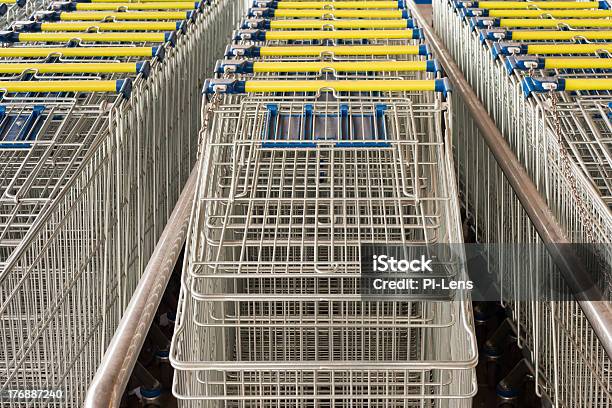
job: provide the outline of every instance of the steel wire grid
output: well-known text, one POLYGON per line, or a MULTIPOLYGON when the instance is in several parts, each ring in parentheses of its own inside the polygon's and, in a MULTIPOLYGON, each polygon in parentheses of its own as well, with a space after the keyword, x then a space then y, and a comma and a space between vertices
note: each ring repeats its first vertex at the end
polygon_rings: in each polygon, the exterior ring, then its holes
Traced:
POLYGON ((181 406, 230 406, 234 407, 295 406, 305 407, 318 406, 340 407, 363 406, 469 406, 469 397, 475 392, 475 380, 466 353, 470 349, 469 328, 464 320, 466 316, 463 302, 440 302, 417 306, 409 303, 375 302, 290 301, 282 302, 206 303, 196 306, 185 287, 181 296, 178 326, 173 343, 173 360, 176 370, 173 392, 181 399, 181 406), (433 321, 419 327, 418 321, 406 324, 417 307, 433 308, 437 317, 451 312, 461 317, 459 322, 443 328, 436 327, 433 321), (197 323, 190 317, 202 314, 205 321, 197 323), (215 347, 192 347, 202 343, 215 344, 215 347))
POLYGON ((479 133, 466 108, 458 98, 454 98, 455 116, 453 136, 461 193, 467 206, 466 210, 475 225, 475 233, 479 242, 528 244, 533 251, 521 252, 521 263, 503 263, 489 255, 484 254, 488 263, 494 264, 502 277, 500 284, 504 305, 508 307, 517 323, 519 347, 528 349, 534 366, 537 386, 535 391, 551 401, 555 407, 606 407, 612 400, 610 385, 612 378, 611 363, 584 315, 549 258, 536 231, 479 133), (530 275, 524 273, 524 264, 533 265, 530 275), (541 293, 537 288, 546 288, 554 293, 541 293), (553 297, 556 301, 544 300, 553 297))
MULTIPOLYGON (((504 67, 492 61, 490 52, 478 41, 443 0, 434 5, 434 21, 437 29, 501 130, 565 227, 571 239, 577 242, 609 243, 609 209, 604 202, 606 186, 599 181, 599 175, 607 171, 606 138, 601 135, 608 126, 606 118, 598 116, 600 96, 587 98, 562 95, 556 106, 561 132, 562 142, 557 138, 551 122, 551 106, 540 97, 526 103, 515 77, 510 79, 504 67), (562 155, 562 145, 571 153, 562 155), (597 192, 590 180, 600 188, 597 192)), ((536 392, 545 396, 558 407, 592 406, 607 406, 610 402, 610 362, 581 311, 562 281, 541 282, 557 276, 551 261, 542 253, 523 253, 527 263, 535 266, 528 277, 521 265, 496 263, 496 259, 489 259, 502 273, 503 302, 509 304, 519 331, 519 345, 530 351, 536 374, 536 392), (549 293, 540 291, 543 282, 545 288, 555 288, 561 301, 547 301, 549 293)), ((461 101, 454 100, 454 144, 462 193, 476 227, 477 240, 481 242, 533 243, 534 248, 542 245, 533 227, 489 151, 461 101), (509 229, 508 219, 513 220, 509 229)), ((611 281, 603 274, 598 278, 604 290, 611 281)))
POLYGON ((41 10, 47 7, 52 1, 50 0, 26 0, 24 5, 22 7, 16 3, 10 4, 6 4, 7 8, 6 12, 0 18, 0 27, 6 27, 11 23, 15 21, 22 20, 27 20, 33 12, 37 10, 41 10))
MULTIPOLYGON (((2 122, 4 132, 18 131, 23 121, 30 117, 34 118, 35 123, 24 137, 24 142, 0 142, 0 272, 4 267, 14 250, 24 243, 24 238, 38 217, 61 191, 63 187, 78 170, 89 147, 104 132, 109 120, 109 113, 117 103, 117 96, 101 93, 66 93, 43 94, 3 94, 1 101, 6 108, 5 116, 2 122), (44 108, 39 115, 32 115, 40 107, 44 108)), ((50 79, 59 80, 82 79, 98 80, 117 79, 123 76, 115 74, 84 74, 75 76, 58 74, 42 75, 34 74, 34 79, 50 79)), ((139 73, 135 79, 141 79, 139 73)))
MULTIPOLYGON (((151 75, 146 81, 136 81, 129 100, 119 100, 112 106, 99 105, 104 115, 96 134, 75 161, 70 171, 65 171, 62 187, 35 220, 20 244, 5 261, 0 277, 0 322, 3 339, 0 349, 1 392, 10 389, 62 389, 64 399, 28 401, 28 406, 78 406, 82 403, 87 386, 128 302, 152 250, 195 159, 199 109, 202 67, 213 67, 213 56, 222 50, 224 38, 242 13, 243 3, 221 1, 210 4, 205 14, 198 17, 178 39, 176 48, 166 48, 166 58, 152 66, 151 75), (205 39, 215 38, 205 48, 205 39)), ((23 402, 2 401, 4 407, 22 406, 23 402)), ((81 112, 87 107, 74 103, 73 112, 81 112)))
MULTIPOLYGON (((45 210, 78 168, 89 147, 107 125, 108 117, 116 96, 99 93, 83 93, 21 94, 13 95, 4 93, 1 101, 7 108, 5 117, 2 122, 4 132, 10 132, 38 108, 43 107, 42 115, 34 116, 36 123, 25 137, 26 143, 0 143, 0 176, 0 270, 13 252, 19 246, 32 225, 36 222, 37 216, 45 210), (15 120, 11 122, 11 118, 21 118, 15 120)), ((44 74, 33 72, 29 80, 73 80, 77 79, 100 80, 111 80, 125 78, 127 74, 93 73, 69 74, 44 74)), ((143 57, 104 57, 96 58, 86 57, 82 58, 59 58, 57 62, 96 62, 105 61, 138 62, 143 57)), ((46 43, 28 42, 10 48, 48 47, 57 48, 46 43)), ((38 59, 24 58, 0 58, 4 62, 34 62, 38 59)), ((146 46, 151 47, 160 44, 127 42, 120 45, 124 47, 146 46)), ((24 75, 1 74, 3 80, 20 80, 24 75)), ((136 74, 134 79, 139 80, 142 75, 136 74)), ((38 60, 48 62, 48 57, 38 60)), ((157 63, 157 58, 153 57, 153 64, 157 63)))
MULTIPOLYGON (((203 182, 202 211, 207 221, 202 226, 202 257, 214 262, 225 255, 229 267, 253 265, 255 261, 273 267, 278 273, 290 264, 294 267, 314 262, 319 270, 339 272, 338 268, 358 269, 361 245, 430 245, 449 241, 450 232, 445 225, 452 225, 451 197, 445 177, 443 140, 431 135, 440 135, 442 109, 439 100, 432 104, 413 104, 399 101, 385 106, 385 113, 373 128, 377 103, 354 104, 343 114, 344 102, 327 100, 306 106, 295 102, 281 104, 275 114, 280 118, 274 128, 270 127, 270 104, 244 102, 241 106, 228 105, 217 111, 213 120, 207 147, 206 178, 203 182), (286 131, 297 133, 312 132, 313 141, 304 141, 268 139, 286 131), (307 123, 306 112, 310 112, 314 120, 307 123), (366 132, 373 129, 375 134, 366 139, 366 132), (353 134, 341 136, 351 128, 353 134)), ((300 270, 300 278, 304 277, 305 270, 300 270)))
MULTIPOLYGON (((605 133, 609 122, 607 118, 598 120, 599 126, 593 122, 593 112, 598 110, 597 105, 606 99, 604 95, 577 95, 561 94, 558 100, 553 103, 548 96, 533 96, 526 102, 520 86, 520 76, 509 77, 501 63, 492 61, 488 47, 482 46, 468 28, 454 18, 450 9, 447 16, 438 15, 438 21, 443 18, 449 25, 458 26, 452 35, 447 33, 447 38, 459 37, 454 47, 464 44, 467 52, 455 49, 459 61, 489 111, 543 194, 550 203, 550 207, 565 228, 570 239, 575 242, 607 243, 612 235, 612 212, 605 199, 608 195, 607 187, 599 180, 609 172, 608 148, 609 144, 605 133), (467 55, 471 55, 469 63, 467 55)), ((604 293, 612 294, 612 272, 608 268, 608 273, 598 278, 604 293)), ((606 260, 612 260, 612 253, 601 253, 606 260)))
MULTIPOLYGON (((23 144, 23 148, 11 146, 0 148, 0 260, 0 272, 14 250, 21 245, 24 238, 39 214, 43 211, 75 172, 81 163, 89 145, 102 133, 107 122, 110 108, 116 96, 90 94, 82 101, 72 97, 65 98, 63 103, 59 103, 55 106, 49 104, 54 97, 50 96, 46 101, 35 98, 11 98, 7 111, 8 115, 30 115, 37 104, 44 103, 49 112, 44 115, 40 128, 33 128, 30 132, 37 132, 39 136, 37 140, 23 144)), ((19 125, 15 122, 9 123, 7 131, 19 125)))
POLYGON ((472 368, 476 354, 467 303, 461 293, 456 302, 367 302, 355 291, 359 283, 348 278, 355 270, 360 243, 461 242, 458 220, 448 171, 452 171, 452 162, 443 146, 443 108, 438 99, 414 104, 401 98, 336 96, 332 98, 313 95, 311 108, 304 108, 305 94, 279 103, 278 115, 287 119, 270 129, 268 96, 227 97, 211 118, 209 129, 202 137, 206 142, 200 176, 199 199, 192 219, 190 251, 171 356, 176 371, 174 391, 183 406, 444 406, 467 405, 476 388, 472 368), (383 146, 375 134, 365 138, 366 123, 381 100, 386 100, 383 146), (303 136, 306 127, 319 136, 300 146, 275 138, 269 146, 268 137, 288 129, 303 136), (352 131, 349 145, 342 145, 340 112, 347 103, 352 131), (308 125, 302 119, 306 109, 322 117, 308 125), (406 216, 393 216, 402 207, 409 208, 406 216), (192 347, 203 340, 216 347, 192 347))
MULTIPOLYGON (((386 111, 380 130, 387 137, 382 143, 388 147, 366 147, 373 142, 361 140, 362 147, 332 147, 333 140, 341 140, 342 102, 313 103, 311 113, 320 120, 313 120, 312 133, 321 137, 316 148, 287 149, 288 143, 279 142, 277 147, 260 148, 266 141, 269 120, 266 105, 244 102, 238 112, 229 108, 218 111, 212 125, 211 135, 221 135, 217 142, 210 141, 205 150, 215 160, 207 163, 202 209, 206 222, 200 228, 203 237, 201 257, 209 262, 193 264, 202 270, 193 274, 195 283, 199 278, 228 279, 237 282, 233 290, 262 291, 269 295, 349 295, 359 299, 361 245, 425 246, 448 241, 451 233, 445 226, 453 224, 445 173, 443 143, 433 135, 440 135, 441 109, 438 101, 433 105, 392 104, 386 111), (240 133, 245 129, 258 140, 248 141, 240 133), (255 276, 249 273, 249 266, 256 266, 255 276)), ((373 124, 368 123, 374 116, 375 105, 362 104, 351 107, 347 120, 354 131, 351 144, 359 146, 358 128, 362 132, 373 124)), ((278 116, 289 118, 278 126, 298 133, 305 114, 303 104, 282 104, 278 116)), ((458 261, 449 256, 445 278, 457 275, 450 267, 458 261)), ((209 295, 192 287, 192 297, 211 299, 209 295)))
MULTIPOLYGON (((214 96, 211 104, 203 104, 202 163, 199 170, 198 193, 192 217, 176 327, 170 354, 175 371, 173 391, 181 406, 275 407, 432 406, 468 406, 476 388, 474 370, 477 355, 467 295, 459 290, 454 302, 367 300, 359 292, 359 256, 362 244, 403 245, 462 241, 453 181, 452 158, 444 143, 446 106, 432 93, 406 92, 363 92, 346 94, 326 90, 314 93, 260 93, 243 96, 214 96)), ((327 45, 335 43, 299 41, 295 45, 327 45)), ((279 79, 278 75, 253 75, 258 79, 279 79)), ((267 41, 266 47, 290 43, 267 41)), ((377 44, 413 42, 383 40, 377 44)), ((348 74, 341 79, 356 79, 358 74, 348 74)), ((390 73, 381 73, 367 78, 385 77, 390 73)), ((466 276, 461 268, 452 275, 466 276)), ((355 40, 341 44, 364 45, 355 40)), ((298 75, 309 80, 313 75, 298 75)))

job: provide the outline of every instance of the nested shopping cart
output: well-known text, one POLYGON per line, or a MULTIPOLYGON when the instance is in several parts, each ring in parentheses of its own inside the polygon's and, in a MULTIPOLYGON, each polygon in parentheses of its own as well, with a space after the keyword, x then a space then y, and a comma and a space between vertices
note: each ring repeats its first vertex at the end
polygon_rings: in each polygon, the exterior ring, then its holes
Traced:
MULTIPOLYGON (((523 163, 541 193, 573 242, 589 244, 604 266, 590 269, 598 273, 592 277, 605 298, 592 301, 610 301, 610 258, 609 245, 612 229, 609 195, 610 156, 609 77, 610 66, 607 62, 610 34, 608 20, 611 12, 606 2, 440 2, 434 6, 436 26, 510 145, 523 163)), ((476 225, 478 239, 485 242, 522 243, 525 257, 533 266, 532 274, 526 274, 521 264, 499 264, 504 302, 508 303, 518 324, 519 344, 527 346, 534 364, 537 393, 546 397, 556 406, 605 406, 610 403, 610 361, 594 331, 545 252, 539 237, 486 146, 477 136, 478 132, 461 101, 455 101, 455 143, 462 191, 476 225)))
POLYGON ((213 68, 212 55, 218 53, 243 6, 226 0, 203 3, 55 3, 48 9, 39 9, 31 20, 14 22, 0 36, 5 45, 0 50, 0 169, 0 330, 4 335, 0 348, 0 398, 2 406, 81 406, 87 387, 127 305, 149 257, 195 161, 201 89, 205 67, 213 68), (54 390, 55 398, 22 400, 6 397, 9 390, 54 390))
POLYGON ((149 76, 151 69, 150 58, 155 63, 164 56, 164 43, 176 40, 175 30, 184 28, 186 13, 179 20, 165 22, 149 21, 125 23, 117 22, 93 23, 70 22, 51 23, 32 20, 13 23, 10 30, 3 33, 0 40, 13 46, 2 49, 1 71, 3 78, 0 86, 6 91, 2 101, 6 103, 2 142, 4 161, 2 199, 4 223, 2 227, 2 258, 4 263, 19 245, 40 212, 50 203, 54 195, 58 194, 82 161, 87 147, 95 138, 96 133, 104 129, 116 97, 104 92, 131 94, 131 80, 125 76, 132 73, 134 79, 149 76), (80 116, 79 110, 88 110, 87 119, 78 119, 73 125, 69 121, 80 116), (79 47, 60 47, 47 45, 67 41, 79 47), (99 47, 108 41, 120 43, 114 47, 99 47), (61 91, 94 92, 85 96, 61 91), (96 32, 105 27, 113 32, 96 32), (45 164, 50 156, 54 166, 45 164), (64 31, 77 29, 82 32, 64 31))
MULTIPOLYGON (((278 127, 268 127, 270 112, 268 95, 219 104, 207 133, 205 159, 201 172, 197 207, 193 216, 190 262, 184 274, 184 285, 171 355, 176 372, 174 393, 188 406, 277 406, 389 406, 429 404, 457 406, 467 402, 475 390, 473 367, 476 357, 469 306, 464 294, 452 302, 394 301, 364 301, 360 286, 361 245, 419 245, 460 241, 460 232, 443 143, 440 102, 411 104, 409 95, 385 96, 386 111, 376 119, 377 98, 365 97, 318 102, 313 94, 311 109, 308 96, 278 104, 278 127), (310 132, 307 125, 292 125, 290 120, 305 122, 312 108, 312 136, 289 139, 280 132, 310 132), (342 138, 343 126, 352 133, 342 138), (344 120, 342 110, 345 102, 348 110, 344 120)), ((455 278, 464 272, 456 270, 448 272, 455 278)))
MULTIPOLYGON (((396 2, 258 2, 234 34, 234 43, 227 47, 224 60, 217 62, 217 77, 205 83, 201 139, 204 146, 195 207, 192 215, 177 325, 170 352, 175 372, 173 390, 181 406, 283 407, 430 406, 468 406, 476 388, 474 368, 476 356, 469 297, 464 291, 428 300, 424 295, 368 299, 360 267, 367 247, 422 246, 461 242, 452 160, 447 142, 448 85, 427 53, 418 30, 396 2), (374 11, 371 20, 363 11, 374 11)), ((452 251, 438 277, 464 278, 460 252, 452 251)))

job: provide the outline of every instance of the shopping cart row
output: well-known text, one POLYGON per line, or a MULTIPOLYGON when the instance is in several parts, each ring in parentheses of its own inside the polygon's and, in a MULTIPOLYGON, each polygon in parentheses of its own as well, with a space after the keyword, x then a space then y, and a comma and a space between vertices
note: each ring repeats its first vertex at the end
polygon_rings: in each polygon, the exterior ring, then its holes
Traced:
MULTIPOLYGON (((204 83, 202 154, 196 202, 192 216, 176 326, 170 356, 175 372, 173 390, 181 406, 298 407, 469 406, 476 389, 474 366, 477 358, 469 296, 462 290, 426 301, 418 294, 369 298, 360 267, 370 247, 378 250, 428 248, 437 244, 462 242, 452 163, 447 137, 450 127, 448 114, 450 90, 435 61, 431 59, 421 33, 401 1, 256 1, 236 30, 223 58, 216 63, 216 76, 204 83)), ((461 251, 454 249, 437 277, 459 278, 466 274, 459 261, 461 251)))
MULTIPOLYGON (((176 45, 177 32, 186 33, 188 21, 195 22, 196 11, 201 12, 200 4, 189 3, 190 11, 175 12, 176 4, 169 2, 148 3, 163 11, 146 16, 150 18, 160 17, 168 21, 92 22, 42 22, 34 20, 12 22, 9 30, 0 32, 0 41, 12 46, 2 48, 0 54, 0 87, 3 91, 1 102, 4 107, 0 145, 3 149, 2 180, 2 195, 0 202, 3 208, 0 238, 0 248, 5 262, 36 220, 36 215, 44 210, 53 194, 57 194, 68 179, 60 175, 79 161, 74 151, 74 143, 82 143, 82 138, 64 140, 56 134, 56 129, 72 130, 67 122, 79 116, 70 112, 101 106, 96 113, 85 113, 89 121, 97 115, 97 126, 83 127, 82 132, 92 135, 104 127, 105 104, 118 106, 131 93, 133 81, 143 79, 150 74, 151 66, 164 57, 166 46, 176 45), (38 151, 47 151, 52 142, 58 150, 53 154, 57 163, 52 171, 39 163, 45 153, 33 154, 38 151)), ((109 3, 90 3, 103 7, 109 3)), ((63 11, 60 17, 72 13, 63 11)), ((132 14, 128 11, 117 14, 132 14)))
POLYGON ((81 406, 89 383, 125 309, 196 159, 202 84, 206 69, 213 70, 212 56, 220 52, 243 7, 239 2, 221 0, 208 2, 52 3, 11 24, 0 35, 0 142, 0 330, 4 335, 0 348, 0 392, 3 406, 81 406), (34 399, 27 401, 3 398, 10 389, 60 389, 62 400, 34 399))
MULTIPOLYGON (((559 187, 540 183, 567 229, 568 233, 576 242, 607 243, 612 235, 611 185, 612 165, 610 137, 612 130, 610 119, 611 85, 607 53, 604 49, 595 48, 608 43, 591 43, 588 38, 604 38, 609 32, 604 29, 584 32, 559 22, 557 30, 535 29, 504 32, 498 38, 496 29, 480 28, 481 24, 467 18, 466 22, 468 37, 462 38, 469 44, 472 61, 475 53, 479 59, 475 64, 465 64, 472 73, 485 71, 479 78, 473 77, 487 105, 499 121, 508 127, 509 137, 516 138, 519 145, 529 139, 523 135, 530 135, 541 143, 557 143, 556 153, 551 152, 549 157, 560 157, 563 164, 558 166, 533 149, 525 158, 529 171, 537 178, 538 161, 554 175, 547 182, 560 183, 559 187), (523 42, 504 42, 510 34, 523 42), (538 54, 539 49, 545 48, 553 56, 538 54), (474 41, 476 35, 484 45, 474 41), (561 194, 555 195, 550 192, 561 190, 561 194), (499 87, 486 86, 495 82, 499 87), (515 94, 519 90, 525 97, 515 94), (565 37, 570 43, 561 42, 565 37), (585 56, 589 51, 593 56, 585 56)), ((534 21, 544 20, 556 22, 564 21, 553 18, 524 18, 514 25, 535 26, 534 21)), ((609 274, 598 278, 604 290, 610 294, 612 278, 609 274)), ((576 7, 603 7, 605 3, 568 2, 576 7)), ((579 19, 592 26, 608 20, 604 19, 579 19)), ((459 1, 460 16, 469 14, 459 1)), ((611 254, 605 253, 605 260, 612 261, 611 254)), ((555 3, 549 2, 549 9, 555 3)))
MULTIPOLYGON (((609 300, 612 286, 610 240, 612 235, 611 190, 612 160, 610 155, 612 128, 609 112, 612 100, 610 79, 608 18, 612 15, 606 2, 545 1, 541 2, 497 1, 464 2, 439 0, 434 6, 435 26, 478 95, 563 227, 570 242, 588 244, 574 249, 579 251, 588 248, 599 264, 589 264, 588 268, 605 298, 592 301, 609 300)), ((540 239, 487 148, 476 136, 476 127, 460 101, 456 101, 455 144, 462 192, 475 225, 477 240, 484 242, 524 243, 533 249, 524 252, 522 262, 498 264, 496 259, 488 259, 500 273, 500 286, 518 324, 520 345, 529 350, 535 368, 536 390, 558 406, 604 406, 611 401, 609 360, 594 332, 554 267, 540 239), (534 273, 525 274, 525 263, 534 266, 534 273)))

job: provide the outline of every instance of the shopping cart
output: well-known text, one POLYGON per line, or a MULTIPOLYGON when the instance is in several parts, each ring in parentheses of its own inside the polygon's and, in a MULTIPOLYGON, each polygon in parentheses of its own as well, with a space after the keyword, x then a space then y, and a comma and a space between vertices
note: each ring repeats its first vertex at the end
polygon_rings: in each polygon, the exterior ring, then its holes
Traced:
MULTIPOLYGON (((234 43, 226 47, 226 59, 217 63, 217 77, 204 83, 202 154, 196 203, 192 216, 178 316, 170 357, 175 370, 173 391, 181 406, 352 406, 468 406, 476 388, 473 366, 477 360, 469 297, 463 290, 438 300, 419 297, 368 299, 361 280, 361 261, 366 247, 420 246, 462 242, 451 158, 447 142, 447 83, 428 56, 417 27, 410 28, 405 12, 383 14, 356 24, 352 19, 375 7, 398 11, 397 2, 284 2, 261 2, 248 14, 260 20, 246 20, 234 34, 234 43), (320 9, 339 9, 331 24, 320 9), (390 20, 397 28, 383 27, 390 20)), ((442 276, 464 278, 460 251, 449 258, 442 276)))
POLYGON ((32 23, 16 23, 2 36, 9 46, 0 49, 1 127, 0 154, 2 163, 0 225, 0 326, 4 337, 0 349, 0 406, 80 406, 86 390, 171 211, 195 161, 203 71, 214 66, 212 56, 218 54, 242 10, 241 2, 216 1, 187 8, 170 2, 147 7, 156 11, 134 11, 145 19, 140 20, 126 8, 142 9, 145 3, 113 4, 87 2, 87 12, 71 11, 83 3, 64 3, 36 15, 32 23), (8 390, 52 390, 54 398, 7 399, 8 390), (122 26, 111 32, 94 31, 100 11, 105 14, 99 24, 131 23, 148 27, 122 26), (171 34, 162 27, 151 24, 171 22, 171 34), (76 21, 81 31, 63 31, 76 21), (46 32, 45 26, 62 31, 46 32))
MULTIPOLYGON (((386 130, 389 138, 342 138, 341 113, 333 114, 346 102, 352 109, 348 121, 355 127, 369 115, 374 118, 376 112, 351 99, 323 102, 312 107, 313 124, 325 113, 329 135, 325 138, 289 140, 277 134, 271 141, 262 126, 268 113, 262 100, 222 103, 214 115, 206 139, 206 159, 201 170, 199 201, 194 218, 191 261, 185 273, 181 305, 171 354, 176 371, 174 392, 186 406, 225 401, 239 406, 270 405, 310 406, 318 402, 341 406, 378 406, 422 403, 459 405, 476 391, 472 370, 475 354, 467 299, 450 302, 405 302, 364 301, 360 289, 360 245, 420 244, 438 242, 456 242, 461 239, 451 191, 443 193, 447 170, 441 136, 432 118, 441 113, 441 106, 401 103, 407 98, 387 95, 386 130), (193 347, 195 339, 207 339, 213 347, 193 347), (410 129, 409 121, 418 121, 413 134, 400 133, 410 129), (417 166, 418 177, 410 170, 417 166), (412 345, 403 340, 414 338, 412 345)), ((304 103, 290 100, 280 105, 277 117, 303 117, 304 103)), ((314 126, 311 131, 322 136, 323 129, 314 126)), ((287 123, 282 128, 300 129, 287 123)))
MULTIPOLYGON (((434 6, 436 26, 510 145, 520 159, 572 242, 591 243, 604 265, 593 278, 606 297, 610 294, 610 255, 608 245, 611 236, 612 217, 610 212, 608 183, 610 168, 608 135, 610 130, 607 105, 609 96, 607 81, 609 66, 603 62, 609 45, 605 18, 610 16, 606 2, 480 2, 472 4, 440 1, 434 6)), ((555 406, 606 406, 610 400, 610 361, 593 330, 544 250, 539 237, 486 146, 479 137, 474 124, 459 100, 454 103, 456 110, 455 142, 462 192, 475 225, 477 241, 493 243, 524 243, 535 250, 522 256, 535 266, 531 274, 526 274, 523 267, 489 259, 500 270, 503 301, 508 303, 517 323, 520 345, 526 347, 534 364, 537 394, 546 396, 555 406), (512 227, 508 228, 508 219, 512 219, 512 227)))

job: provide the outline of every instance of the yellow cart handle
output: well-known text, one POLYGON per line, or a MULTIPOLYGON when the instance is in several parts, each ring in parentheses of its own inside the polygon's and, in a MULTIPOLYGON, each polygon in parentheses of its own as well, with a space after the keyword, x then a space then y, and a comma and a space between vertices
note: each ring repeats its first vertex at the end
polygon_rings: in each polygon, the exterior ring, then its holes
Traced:
POLYGON ((516 31, 512 31, 512 40, 570 40, 582 38, 590 40, 608 40, 612 39, 612 31, 607 30, 595 31, 553 31, 537 30, 533 31, 527 30, 522 31, 518 30, 516 31))
POLYGON ((207 93, 232 93, 236 94, 268 92, 272 93, 281 92, 319 92, 324 91, 347 92, 391 92, 424 91, 449 92, 450 88, 446 79, 438 79, 436 80, 343 80, 335 81, 315 80, 311 81, 281 80, 275 81, 255 80, 251 81, 227 80, 207 80, 204 88, 207 93))
POLYGON ((597 10, 491 10, 487 13, 489 17, 500 18, 607 18, 612 17, 612 10, 607 10, 599 9, 597 10))
POLYGON ((279 1, 277 7, 279 9, 359 9, 398 9, 398 1, 336 1, 332 2, 322 1, 279 1))
POLYGON ((564 89, 566 91, 603 91, 612 90, 612 79, 564 79, 565 84, 564 89))
POLYGON ((378 56, 385 55, 426 55, 427 51, 425 45, 388 46, 381 45, 370 45, 366 46, 287 46, 269 47, 265 46, 260 48, 260 56, 318 56, 325 54, 340 56, 363 56, 374 55, 378 56))
POLYGON ((344 92, 409 91, 436 91, 436 84, 435 80, 365 80, 343 81, 318 81, 246 81, 244 90, 248 93, 269 92, 317 92, 328 89, 338 92, 344 92))
POLYGON ((358 30, 336 31, 318 30, 308 31, 267 31, 265 37, 266 40, 313 40, 336 39, 410 39, 419 38, 414 30, 406 29, 408 30, 374 30, 362 31, 358 30))
POLYGON ((0 81, 0 91, 13 93, 36 92, 121 92, 128 80, 108 80, 104 81, 94 80, 68 80, 64 81, 0 81))
POLYGON ((404 29, 408 27, 408 20, 403 19, 397 20, 393 20, 337 20, 333 21, 319 20, 274 20, 270 22, 270 28, 273 29, 357 29, 404 29))
POLYGON ((606 19, 500 19, 500 27, 508 28, 509 27, 541 27, 545 28, 570 27, 576 27, 574 28, 582 27, 605 28, 612 27, 612 20, 606 19))
POLYGON ((41 23, 41 31, 45 32, 72 31, 173 31, 180 28, 181 23, 173 22, 88 22, 64 22, 60 23, 41 23))
POLYGON ((597 1, 580 2, 576 1, 536 1, 532 2, 518 1, 478 1, 478 8, 489 9, 599 9, 599 2, 597 1))
POLYGON ((161 11, 145 12, 120 12, 116 13, 108 12, 80 12, 62 12, 60 15, 60 21, 103 21, 110 20, 125 21, 138 20, 142 21, 147 20, 183 20, 188 18, 188 12, 167 12, 161 11))
POLYGON ((20 74, 26 71, 35 71, 39 73, 137 73, 142 69, 143 63, 114 63, 111 62, 107 63, 0 63, 0 74, 20 74))
POLYGON ((153 2, 149 3, 76 3, 76 11, 89 11, 102 10, 117 11, 140 10, 192 10, 197 8, 197 3, 189 2, 153 2))
POLYGON ((258 73, 287 72, 319 72, 327 70, 331 70, 339 72, 372 72, 389 71, 393 72, 398 71, 428 71, 431 65, 426 61, 370 61, 366 62, 253 62, 253 72, 258 73))
POLYGON ((130 32, 120 33, 80 33, 18 33, 18 41, 23 42, 65 42, 73 40, 79 40, 87 42, 165 42, 169 40, 170 36, 166 33, 134 33, 130 32))
POLYGON ((158 47, 71 47, 59 48, 43 47, 39 48, 31 47, 0 47, 0 57, 21 58, 44 58, 52 56, 65 57, 152 57, 156 55, 159 49, 158 47))
MULTIPOLYGON (((175 2, 178 0, 125 0, 122 2, 131 3, 164 3, 175 2)), ((89 3, 107 3, 110 1, 108 0, 88 0, 89 3)))
POLYGON ((403 18, 406 14, 401 10, 333 10, 329 11, 325 10, 311 10, 307 9, 301 10, 281 9, 279 10, 275 10, 274 17, 279 18, 326 18, 330 19, 337 18, 360 18, 383 19, 388 19, 403 18))
POLYGON ((544 58, 544 68, 547 69, 612 69, 612 59, 608 58, 544 58))
POLYGON ((612 52, 612 44, 604 43, 597 43, 595 44, 560 44, 542 45, 538 44, 534 45, 528 45, 527 50, 527 54, 533 55, 544 54, 593 54, 599 52, 612 52))

